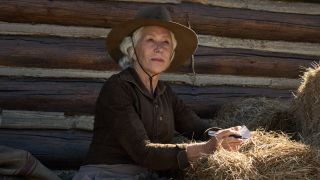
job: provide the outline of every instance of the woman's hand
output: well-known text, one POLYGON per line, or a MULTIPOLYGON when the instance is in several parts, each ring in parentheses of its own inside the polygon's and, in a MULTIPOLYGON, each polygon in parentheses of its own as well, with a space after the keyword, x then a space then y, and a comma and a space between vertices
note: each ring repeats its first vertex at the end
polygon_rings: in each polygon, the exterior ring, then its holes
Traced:
POLYGON ((241 137, 239 131, 241 128, 241 126, 235 126, 237 127, 232 127, 227 129, 223 129, 216 132, 215 134, 209 141, 200 143, 189 144, 186 149, 187 153, 187 156, 190 162, 195 161, 202 155, 205 154, 213 154, 216 149, 221 147, 229 151, 237 151, 242 143, 243 143, 243 140, 232 136, 236 136, 241 137))
POLYGON ((240 132, 241 126, 237 126, 226 129, 223 129, 216 132, 215 135, 210 139, 212 140, 214 139, 216 143, 216 148, 222 148, 229 151, 236 151, 239 149, 240 145, 244 143, 243 139, 236 137, 241 137, 240 132))

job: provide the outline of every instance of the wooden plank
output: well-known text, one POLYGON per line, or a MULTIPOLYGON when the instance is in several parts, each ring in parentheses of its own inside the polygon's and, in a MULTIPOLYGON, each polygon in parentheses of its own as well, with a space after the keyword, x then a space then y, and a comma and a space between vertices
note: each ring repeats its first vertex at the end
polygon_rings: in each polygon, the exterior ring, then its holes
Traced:
MULTIPOLYGON (((110 58, 106 52, 104 39, 70 38, 48 37, 9 36, 0 36, 0 66, 21 67, 53 68, 76 69, 99 70, 120 70, 117 64, 110 58)), ((317 56, 311 56, 281 53, 268 52, 251 50, 223 48, 216 48, 200 46, 195 55, 195 71, 200 74, 225 74, 234 75, 257 76, 276 77, 297 78, 302 75, 301 67, 310 67, 313 61, 317 60, 317 56)), ((190 62, 187 62, 186 64, 171 71, 177 73, 183 73, 192 72, 190 66, 190 62)), ((316 52, 319 53, 318 49, 316 52)))
MULTIPOLYGON (((166 5, 173 14, 173 20, 187 25, 187 20, 186 15, 188 14, 191 26, 198 34, 209 34, 219 36, 250 39, 278 40, 308 42, 320 43, 320 16, 308 15, 290 14, 274 13, 262 11, 258 11, 217 7, 190 3, 182 3, 180 4, 168 4, 166 5)), ((140 7, 154 5, 150 3, 124 2, 98 1, 45 1, 35 0, 13 1, 5 0, 0 5, 0 20, 8 22, 38 23, 83 26, 105 27, 109 28, 119 23, 123 22, 132 18, 140 7)))
MULTIPOLYGON (((165 73, 160 75, 160 80, 175 83, 182 83, 197 86, 227 85, 237 86, 260 87, 265 87, 283 89, 296 89, 300 83, 299 79, 282 78, 262 77, 248 77, 244 76, 224 75, 198 74, 191 74, 193 73, 185 74, 165 73)), ((16 68, 0 66, 0 76, 13 77, 22 77, 53 78, 79 78, 106 79, 113 75, 119 71, 104 71, 84 70, 62 69, 56 69, 34 68, 16 68)))
MULTIPOLYGON (((13 110, 26 110, 39 111, 64 112, 67 114, 93 114, 96 99, 104 81, 79 79, 33 79, 31 78, 15 79, 11 78, 0 78, 0 107, 4 109, 13 110)), ((240 98, 257 97, 279 98, 285 100, 290 100, 292 96, 291 90, 284 90, 265 88, 234 87, 222 86, 198 87, 186 85, 172 84, 170 85, 180 98, 182 98, 201 118, 212 118, 215 113, 223 104, 240 98)))
POLYGON ((232 75, 221 75, 199 74, 183 74, 185 75, 166 73, 168 74, 163 74, 160 78, 160 80, 176 83, 182 83, 191 85, 196 86, 220 86, 224 85, 235 86, 258 87, 281 89, 296 89, 300 83, 300 79, 279 78, 257 77, 234 76, 232 75))
POLYGON ((0 114, 0 128, 19 129, 50 129, 71 130, 69 129, 85 130, 89 131, 93 130, 93 121, 94 117, 92 115, 70 116, 67 115, 63 112, 49 112, 35 111, 7 110, 3 110, 0 114))
POLYGON ((0 21, 0 34, 13 35, 27 35, 48 36, 70 37, 95 38, 106 38, 111 29, 107 28, 89 27, 67 26, 58 25, 46 24, 34 24, 14 23, 10 23, 2 21, 0 21))
MULTIPOLYGON (((86 39, 82 38, 80 39, 51 37, 43 37, 13 36, 0 36, 0 65, 24 67, 35 67, 58 68, 82 69, 105 70, 120 70, 117 64, 111 59, 106 50, 104 39, 86 39)), ((187 72, 188 68, 188 65, 177 69, 183 72, 187 72)))
POLYGON ((204 74, 222 74, 237 75, 265 77, 275 77, 298 78, 302 75, 305 68, 310 67, 313 62, 318 60, 319 58, 315 56, 298 55, 282 53, 268 52, 252 50, 221 48, 213 48, 200 46, 198 49, 195 56, 195 69, 197 73, 204 74))
POLYGON ((41 111, 69 112, 71 111, 76 112, 93 113, 94 109, 95 101, 99 93, 101 86, 102 88, 103 81, 95 80, 97 81, 88 80, 66 79, 67 80, 43 79, 34 79, 30 78, 26 79, 11 79, 1 78, 0 94, 1 108, 6 109, 38 110, 41 111))
MULTIPOLYGON (((198 35, 199 45, 204 46, 218 48, 233 48, 248 49, 265 51, 297 54, 312 55, 320 55, 319 51, 320 47, 320 43, 292 42, 275 41, 263 40, 243 39, 235 38, 229 38, 211 35, 202 35, 198 35)), ((111 29, 105 28, 81 27, 71 26, 67 26, 44 24, 30 24, 14 23, 0 22, 0 34, 5 35, 23 35, 46 36, 71 37, 76 38, 93 38, 97 39, 100 38, 104 40, 111 29)), ((11 37, 4 36, 0 36, 6 40, 11 37)))
POLYGON ((0 129, 0 145, 7 146, 18 149, 22 149, 28 151, 41 161, 45 165, 50 168, 55 169, 78 169, 81 164, 82 163, 87 152, 88 151, 92 136, 91 132, 80 131, 52 130, 26 130, 14 129, 10 130, 6 129, 0 129))
MULTIPOLYGON (((225 47, 232 48, 251 49, 264 51, 277 52, 283 52, 297 54, 309 55, 320 56, 320 44, 318 43, 305 43, 299 42, 293 43, 287 42, 273 41, 255 40, 234 38, 230 38, 214 36, 200 35, 198 36, 199 40, 199 41, 202 46, 213 47, 218 47, 222 48, 225 47), (253 48, 250 47, 255 47, 253 48)), ((320 35, 320 30, 319 33, 320 35)))
POLYGON ((112 70, 119 70, 118 65, 111 60, 106 51, 104 40, 100 39, 79 39, 52 37, 43 37, 13 36, 0 36, 0 59, 1 65, 24 67, 35 67, 58 68, 89 69, 101 70, 105 69, 112 70))
POLYGON ((252 0, 241 0, 243 1, 235 0, 112 0, 114 1, 137 2, 161 3, 173 3, 177 4, 183 2, 201 3, 207 5, 217 6, 231 8, 238 8, 255 10, 259 10, 273 12, 291 13, 302 14, 306 14, 319 15, 320 13, 319 8, 320 10, 320 5, 312 3, 290 2, 281 1, 259 0, 260 1, 252 0))

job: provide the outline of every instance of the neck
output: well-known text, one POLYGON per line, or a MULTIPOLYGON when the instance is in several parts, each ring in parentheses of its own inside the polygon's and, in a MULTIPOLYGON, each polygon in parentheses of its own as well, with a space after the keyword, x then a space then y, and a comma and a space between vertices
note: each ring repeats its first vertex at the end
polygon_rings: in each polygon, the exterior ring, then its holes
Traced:
MULTIPOLYGON (((148 93, 149 91, 152 95, 155 90, 155 89, 157 86, 159 78, 160 75, 158 74, 152 77, 152 85, 153 89, 151 91, 150 87, 150 83, 149 76, 143 71, 139 65, 135 65, 134 68, 143 84, 148 91, 148 93)), ((148 73, 152 76, 154 74, 150 73, 148 73)))

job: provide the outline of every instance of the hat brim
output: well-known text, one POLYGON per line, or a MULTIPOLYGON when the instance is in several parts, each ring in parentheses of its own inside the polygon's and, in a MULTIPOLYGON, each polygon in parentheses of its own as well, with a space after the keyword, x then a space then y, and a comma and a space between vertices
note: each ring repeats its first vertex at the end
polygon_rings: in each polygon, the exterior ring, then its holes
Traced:
POLYGON ((131 36, 134 31, 139 28, 145 26, 160 26, 165 28, 171 31, 174 35, 177 42, 177 46, 175 50, 175 55, 173 60, 170 65, 169 69, 173 69, 185 63, 192 56, 196 49, 198 44, 198 39, 196 33, 191 29, 185 26, 175 22, 150 19, 134 19, 113 28, 108 35, 106 41, 106 45, 108 52, 113 59, 118 63, 119 59, 123 56, 122 52, 120 50, 119 46, 125 36, 131 36))

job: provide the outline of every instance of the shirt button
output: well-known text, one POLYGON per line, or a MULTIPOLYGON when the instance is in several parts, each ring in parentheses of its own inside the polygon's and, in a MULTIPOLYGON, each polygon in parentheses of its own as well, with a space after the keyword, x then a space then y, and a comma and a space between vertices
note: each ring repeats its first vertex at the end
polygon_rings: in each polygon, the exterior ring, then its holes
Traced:
POLYGON ((163 116, 161 115, 159 118, 160 122, 161 121, 163 120, 163 116))
POLYGON ((157 104, 156 103, 155 108, 158 108, 160 106, 157 104))

